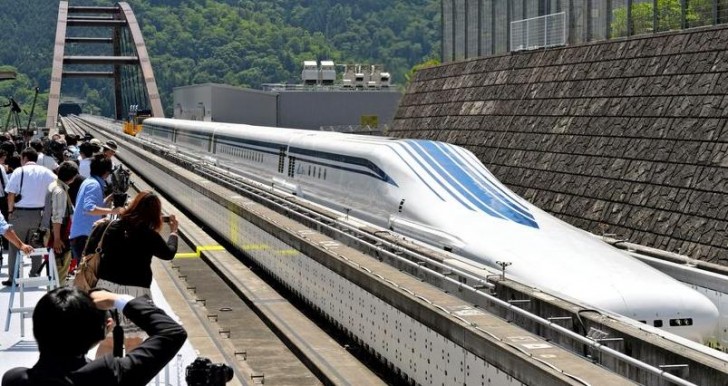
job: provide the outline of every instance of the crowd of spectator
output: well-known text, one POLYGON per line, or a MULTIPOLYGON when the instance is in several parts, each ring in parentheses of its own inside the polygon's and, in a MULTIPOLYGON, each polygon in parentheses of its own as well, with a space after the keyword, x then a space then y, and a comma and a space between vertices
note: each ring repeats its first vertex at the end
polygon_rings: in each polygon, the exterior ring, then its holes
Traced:
MULTIPOLYGON (((77 196, 86 179, 91 177, 92 163, 98 169, 111 170, 113 157, 118 147, 115 141, 102 142, 88 135, 83 137, 72 134, 60 135, 35 139, 18 139, 6 133, 0 136, 0 230, 10 242, 6 247, 8 254, 8 279, 2 282, 3 287, 13 285, 18 250, 32 251, 28 244, 33 233, 47 230, 48 246, 53 248, 59 270, 59 280, 64 283, 68 271, 73 269, 73 262, 77 263, 83 246, 79 248, 78 254, 72 254, 69 236, 74 227, 72 222, 77 196)), ((41 255, 33 255, 30 276, 38 276, 42 264, 41 255)), ((100 207, 91 209, 94 215, 112 213, 103 199, 95 203, 100 207)), ((106 189, 108 184, 103 181, 102 189, 106 189)), ((82 215, 89 210, 85 209, 76 215, 82 215)), ((0 254, 0 267, 3 258, 0 254)))
POLYGON ((8 371, 2 378, 2 386, 63 384, 74 385, 97 385, 146 384, 174 356, 186 339, 185 330, 151 302, 151 257, 155 256, 169 260, 175 257, 177 249, 177 219, 173 216, 162 216, 160 199, 152 192, 142 192, 136 195, 128 207, 115 201, 109 177, 114 170, 113 158, 118 148, 113 140, 103 142, 89 136, 81 137, 70 134, 26 141, 6 135, 0 136, 0 232, 8 242, 8 279, 2 282, 3 286, 15 286, 16 266, 19 251, 32 256, 29 276, 39 276, 44 266, 41 255, 33 252, 40 248, 52 249, 59 275, 60 286, 41 298, 33 312, 33 330, 40 353, 39 360, 32 368, 20 367, 8 371), (107 222, 102 231, 108 236, 99 268, 99 284, 104 290, 93 289, 88 293, 66 284, 67 277, 82 258, 99 244, 98 236, 105 217, 115 217, 107 222), (126 356, 111 356, 109 332, 113 323, 107 318, 106 309, 119 311, 126 356), (86 359, 87 351, 99 342, 96 361, 86 359), (170 235, 165 241, 159 233, 164 222, 169 224, 170 235), (39 246, 33 242, 39 233, 47 234, 39 246))

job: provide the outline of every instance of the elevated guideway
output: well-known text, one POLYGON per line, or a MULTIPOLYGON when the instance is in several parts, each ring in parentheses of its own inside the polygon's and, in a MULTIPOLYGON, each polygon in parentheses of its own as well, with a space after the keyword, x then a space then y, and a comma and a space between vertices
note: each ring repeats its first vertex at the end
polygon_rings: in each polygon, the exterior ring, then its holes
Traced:
MULTIPOLYGON (((415 381, 438 379, 442 372, 429 373, 423 378, 418 371, 440 360, 427 352, 440 348, 440 358, 447 352, 442 347, 454 347, 454 357, 477 357, 484 372, 492 366, 527 384, 544 384, 522 381, 542 366, 532 361, 513 362, 512 358, 524 353, 542 365, 543 355, 558 362, 558 372, 572 374, 565 363, 594 362, 600 370, 609 369, 643 384, 714 384, 728 375, 724 355, 613 315, 597 312, 494 275, 486 280, 487 274, 475 275, 464 267, 446 266, 447 258, 390 235, 375 238, 376 231, 335 216, 330 218, 320 211, 313 216, 303 217, 308 204, 274 192, 264 198, 250 198, 254 188, 243 187, 242 179, 218 165, 204 165, 205 160, 178 151, 120 135, 118 125, 107 121, 94 121, 110 130, 100 135, 113 137, 122 143, 124 153, 137 155, 147 165, 162 168, 164 173, 154 177, 174 180, 172 189, 189 210, 272 275, 302 297, 341 329, 352 335, 373 355, 415 381), (378 319, 391 315, 406 315, 403 326, 423 325, 425 330, 408 329, 405 339, 378 319), (504 334, 489 328, 504 318, 542 336, 533 335, 523 330, 504 334), (221 205, 215 209, 199 206, 200 194, 221 205), (560 354, 548 354, 542 349, 557 349, 574 356, 562 363, 560 354), (363 293, 347 292, 346 282, 353 282, 363 293), (362 307, 370 311, 355 317, 347 314, 362 307), (353 302, 358 306, 340 310, 336 306, 353 302), (394 351, 386 342, 400 341, 394 351), (421 347, 418 336, 431 345, 421 347), (162 157, 176 161, 175 165, 168 164, 162 157), (226 187, 216 186, 208 179, 212 179, 226 187), (385 305, 369 299, 372 295, 385 305), (523 365, 531 369, 524 375, 523 365), (340 292, 349 295, 339 300, 340 292), (383 316, 370 320, 371 314, 383 316)), ((450 374, 459 372, 457 366, 449 369, 450 374)))

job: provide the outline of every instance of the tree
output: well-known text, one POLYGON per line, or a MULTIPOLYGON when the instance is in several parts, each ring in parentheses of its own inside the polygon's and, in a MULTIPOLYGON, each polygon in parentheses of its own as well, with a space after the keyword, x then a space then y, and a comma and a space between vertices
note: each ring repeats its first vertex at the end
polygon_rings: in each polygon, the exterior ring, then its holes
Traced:
MULTIPOLYGON (((682 29, 681 21, 682 13, 681 0, 657 0, 657 30, 653 32, 682 29)), ((652 32, 654 28, 654 9, 652 0, 644 2, 633 2, 631 9, 631 23, 633 35, 652 32)), ((712 19, 712 0, 691 0, 685 13, 686 26, 697 26, 709 24, 712 19)), ((627 6, 614 8, 612 12, 611 33, 613 37, 627 36, 627 6)))
POLYGON ((422 69, 433 67, 437 66, 441 64, 439 59, 431 59, 421 63, 420 63, 412 67, 404 76, 406 80, 405 88, 409 87, 410 84, 414 79, 416 72, 422 69))

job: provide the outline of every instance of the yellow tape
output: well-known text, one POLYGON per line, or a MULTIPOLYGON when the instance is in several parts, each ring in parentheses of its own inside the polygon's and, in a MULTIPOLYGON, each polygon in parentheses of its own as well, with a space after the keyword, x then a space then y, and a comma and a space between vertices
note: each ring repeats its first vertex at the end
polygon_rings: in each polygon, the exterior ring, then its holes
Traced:
POLYGON ((198 254, 202 251, 220 251, 225 250, 225 248, 219 245, 209 245, 207 246, 198 246, 196 250, 198 254))
POLYGON ((280 250, 276 252, 279 254, 285 256, 291 256, 299 254, 299 251, 294 249, 286 249, 284 250, 280 250))
POLYGON ((174 258, 199 258, 202 251, 221 251, 226 249, 219 245, 209 245, 207 246, 199 246, 196 248, 196 252, 191 252, 177 253, 174 258))
POLYGON ((191 252, 187 252, 189 253, 177 253, 175 256, 175 258, 198 258, 200 257, 199 253, 191 252))

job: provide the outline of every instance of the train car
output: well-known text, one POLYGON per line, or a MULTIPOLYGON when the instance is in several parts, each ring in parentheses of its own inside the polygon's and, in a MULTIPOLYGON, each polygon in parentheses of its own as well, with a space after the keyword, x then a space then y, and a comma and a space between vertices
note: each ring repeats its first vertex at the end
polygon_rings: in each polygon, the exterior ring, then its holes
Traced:
POLYGON ((347 134, 220 123, 151 118, 144 122, 144 135, 173 143, 178 147, 211 155, 235 166, 247 176, 330 208, 450 252, 464 261, 500 269, 499 262, 509 263, 508 276, 525 284, 555 293, 589 306, 602 308, 696 341, 703 341, 714 334, 719 315, 716 306, 707 298, 683 284, 610 246, 595 237, 552 216, 515 194, 496 179, 469 150, 446 143, 422 140, 408 140, 347 134))

